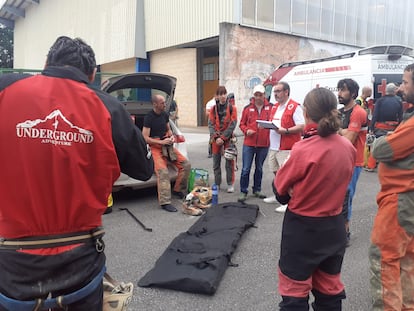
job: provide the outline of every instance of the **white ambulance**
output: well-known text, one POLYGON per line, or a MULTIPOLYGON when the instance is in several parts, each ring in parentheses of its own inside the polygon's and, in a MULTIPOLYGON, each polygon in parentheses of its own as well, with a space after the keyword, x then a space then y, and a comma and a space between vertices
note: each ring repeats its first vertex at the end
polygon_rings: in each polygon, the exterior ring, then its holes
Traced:
POLYGON ((290 86, 292 100, 293 99, 302 104, 306 94, 312 89, 316 87, 323 87, 333 91, 337 96, 337 84, 339 80, 346 78, 354 79, 358 84, 361 92, 362 87, 367 86, 371 86, 373 90, 373 96, 375 99, 385 95, 385 87, 387 83, 393 82, 400 84, 402 79, 402 75, 405 67, 414 62, 414 57, 413 48, 399 45, 381 45, 367 48, 341 55, 325 58, 311 60, 286 63, 279 66, 264 82, 267 98, 270 98, 271 103, 276 102, 271 88, 279 81, 286 81, 290 86))

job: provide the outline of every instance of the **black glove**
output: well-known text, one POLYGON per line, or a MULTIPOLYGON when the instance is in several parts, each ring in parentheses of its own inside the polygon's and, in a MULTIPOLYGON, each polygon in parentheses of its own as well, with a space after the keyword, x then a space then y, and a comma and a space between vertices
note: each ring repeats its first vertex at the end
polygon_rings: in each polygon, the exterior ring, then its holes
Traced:
POLYGON ((278 202, 284 205, 284 204, 288 204, 289 200, 290 202, 291 196, 289 194, 283 195, 283 196, 278 193, 273 181, 272 182, 272 189, 278 202))

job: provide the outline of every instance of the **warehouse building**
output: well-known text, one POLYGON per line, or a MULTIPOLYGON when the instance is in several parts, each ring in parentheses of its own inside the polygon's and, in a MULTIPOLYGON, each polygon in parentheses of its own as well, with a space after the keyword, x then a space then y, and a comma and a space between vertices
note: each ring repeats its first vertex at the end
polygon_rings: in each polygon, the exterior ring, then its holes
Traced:
POLYGON ((205 103, 212 98, 217 85, 225 85, 228 91, 234 93, 239 111, 246 105, 255 85, 262 82, 280 63, 331 56, 378 44, 394 44, 409 45, 414 42, 414 28, 410 23, 414 5, 413 1, 370 0, 366 1, 348 0, 127 0, 6 0, 1 4, 0 23, 14 29, 14 68, 39 69, 43 68, 48 49, 58 36, 63 35, 82 38, 94 48, 101 73, 101 82, 113 74, 147 71, 168 74, 177 77, 176 99, 179 106, 181 126, 199 126, 206 125, 204 110, 205 103))

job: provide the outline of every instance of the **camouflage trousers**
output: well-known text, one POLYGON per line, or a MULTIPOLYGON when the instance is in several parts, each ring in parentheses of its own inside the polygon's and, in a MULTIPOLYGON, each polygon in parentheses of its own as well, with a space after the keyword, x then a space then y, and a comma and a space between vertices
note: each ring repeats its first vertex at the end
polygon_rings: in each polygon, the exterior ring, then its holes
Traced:
POLYGON ((374 223, 371 236, 371 245, 369 253, 371 276, 371 291, 373 299, 372 310, 377 311, 406 310, 414 310, 414 192, 396 193, 384 195, 380 192, 378 196, 378 202, 379 208, 374 223))
POLYGON ((168 165, 170 163, 178 169, 178 173, 173 190, 177 192, 181 192, 186 193, 191 166, 190 162, 175 148, 174 149, 176 156, 176 161, 170 161, 163 155, 161 147, 155 146, 151 146, 151 150, 154 161, 154 170, 157 177, 158 199, 160 205, 169 204, 171 203, 171 183, 169 174, 168 165))

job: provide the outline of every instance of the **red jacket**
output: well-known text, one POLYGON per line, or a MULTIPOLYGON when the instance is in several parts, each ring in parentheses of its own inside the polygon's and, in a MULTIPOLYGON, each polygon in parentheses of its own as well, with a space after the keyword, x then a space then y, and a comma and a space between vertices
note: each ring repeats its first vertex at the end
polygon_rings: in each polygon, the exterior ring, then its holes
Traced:
POLYGON ((1 188, 0 237, 13 238, 67 234, 89 230, 102 225, 102 215, 107 206, 108 197, 112 190, 112 186, 121 171, 137 179, 145 180, 151 177, 153 172, 153 164, 152 157, 147 157, 147 146, 140 132, 132 123, 129 115, 118 101, 108 94, 95 89, 89 84, 86 76, 74 67, 48 67, 41 74, 33 76, 14 74, 0 76, 0 105, 2 109, 0 128, 0 169, 2 176, 1 188))
MULTIPOLYGON (((281 122, 281 127, 286 128, 290 128, 296 125, 294 121, 293 116, 298 105, 301 105, 294 100, 290 99, 286 104, 286 108, 282 115, 281 122)), ((301 139, 301 133, 295 133, 287 135, 281 135, 280 150, 291 150, 293 145, 294 144, 301 139)), ((269 120, 273 120, 274 115, 276 112, 280 104, 276 102, 272 108, 271 115, 269 120)))
POLYGON ((285 163, 278 171, 274 180, 274 184, 279 194, 284 195, 288 194, 290 189, 294 191, 289 203, 289 210, 296 214, 309 217, 321 217, 334 216, 340 214, 342 210, 342 205, 345 193, 353 172, 356 150, 348 140, 336 134, 333 134, 323 138, 317 135, 304 139, 294 145, 289 158, 285 163), (331 173, 335 170, 335 176, 331 173))
POLYGON ((232 136, 235 128, 237 124, 237 110, 235 106, 231 106, 231 104, 227 102, 226 104, 225 111, 226 111, 224 116, 220 121, 219 111, 218 111, 220 103, 216 103, 210 111, 209 119, 208 123, 210 135, 215 138, 221 137, 224 141, 228 141, 232 136))
POLYGON ((256 120, 269 120, 271 115, 272 107, 266 99, 264 100, 265 102, 259 114, 259 112, 255 104, 255 100, 256 99, 252 98, 249 105, 245 106, 243 110, 239 126, 241 130, 245 135, 244 141, 244 145, 248 146, 261 147, 269 147, 269 129, 258 128, 256 120), (256 133, 247 137, 247 133, 246 135, 248 129, 256 131, 256 133))

